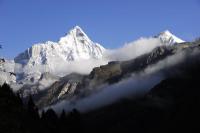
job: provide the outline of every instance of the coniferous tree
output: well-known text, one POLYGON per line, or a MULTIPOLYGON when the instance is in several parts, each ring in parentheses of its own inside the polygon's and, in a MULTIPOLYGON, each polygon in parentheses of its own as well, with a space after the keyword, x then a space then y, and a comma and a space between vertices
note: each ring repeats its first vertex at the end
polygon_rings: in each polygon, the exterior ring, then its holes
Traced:
POLYGON ((38 119, 39 118, 38 109, 33 100, 32 96, 30 94, 29 99, 27 104, 28 108, 28 111, 30 115, 31 116, 35 119, 38 119))
POLYGON ((60 116, 60 121, 65 121, 66 119, 66 115, 65 110, 62 110, 62 112, 60 116))
POLYGON ((20 103, 23 107, 23 102, 21 98, 19 93, 17 93, 16 95, 19 105, 20 103))
POLYGON ((63 132, 68 130, 67 120, 65 110, 62 110, 62 112, 59 118, 59 126, 60 132, 63 132))
POLYGON ((47 128, 50 133, 58 132, 58 118, 56 114, 53 109, 48 109, 44 114, 42 118, 43 120, 43 125, 44 123, 46 130, 47 128))
POLYGON ((67 119, 67 123, 69 130, 69 131, 74 132, 75 131, 76 132, 80 132, 82 129, 81 116, 80 112, 76 109, 73 109, 68 115, 66 119, 67 119))
MULTIPOLYGON (((34 123, 29 115, 29 114, 25 108, 24 107, 22 101, 18 95, 15 95, 9 85, 5 84, 4 85, 0 87, 0 132, 5 133, 23 133, 27 132, 32 133, 37 131, 33 129, 35 128, 32 128, 31 123, 34 123)), ((36 126, 37 122, 35 125, 36 126)))
POLYGON ((41 117, 40 116, 41 120, 43 120, 45 116, 45 112, 46 111, 42 110, 41 117))

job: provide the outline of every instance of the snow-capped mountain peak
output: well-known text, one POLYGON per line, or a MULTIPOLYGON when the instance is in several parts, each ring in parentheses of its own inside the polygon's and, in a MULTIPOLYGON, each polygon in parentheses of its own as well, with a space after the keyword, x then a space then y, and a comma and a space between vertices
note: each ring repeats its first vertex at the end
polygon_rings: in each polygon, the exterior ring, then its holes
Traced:
POLYGON ((65 36, 60 38, 59 43, 62 44, 66 44, 66 40, 70 37, 71 37, 75 40, 78 38, 82 38, 83 41, 83 39, 91 42, 91 41, 87 35, 85 33, 79 26, 76 26, 70 30, 65 36))
POLYGON ((185 41, 179 38, 173 34, 168 30, 164 30, 166 31, 160 33, 155 37, 158 38, 162 41, 160 42, 162 42, 167 45, 172 45, 177 43, 181 43, 185 42, 185 41))
POLYGON ((76 37, 85 37, 85 38, 89 39, 89 38, 86 34, 82 29, 81 27, 77 26, 74 27, 74 28, 69 31, 69 33, 75 34, 76 37))
MULTIPOLYGON (((85 42, 83 41, 87 42, 92 43, 91 39, 87 36, 87 34, 83 31, 81 27, 77 26, 76 26, 70 30, 67 34, 59 39, 58 43, 62 45, 62 44, 65 45, 69 43, 70 39, 72 40, 70 41, 79 41, 83 43, 85 42)), ((85 44, 87 44, 86 42, 85 44)))
POLYGON ((36 79, 40 78, 41 73, 46 72, 56 73, 56 69, 58 69, 58 65, 59 66, 64 63, 68 63, 71 61, 75 61, 93 59, 101 59, 105 50, 101 45, 92 41, 79 26, 76 26, 68 32, 65 36, 60 38, 59 42, 54 42, 48 41, 44 43, 39 43, 34 45, 30 48, 29 48, 24 52, 20 54, 14 59, 16 64, 17 63, 22 64, 25 75, 28 77, 27 75, 35 75, 36 79))
POLYGON ((61 37, 58 43, 64 50, 65 53, 68 53, 67 60, 77 60, 81 58, 84 59, 88 59, 93 58, 97 59, 101 58, 103 53, 105 50, 100 44, 96 43, 93 42, 79 26, 76 26, 72 29, 71 29, 67 35, 63 37, 61 37))

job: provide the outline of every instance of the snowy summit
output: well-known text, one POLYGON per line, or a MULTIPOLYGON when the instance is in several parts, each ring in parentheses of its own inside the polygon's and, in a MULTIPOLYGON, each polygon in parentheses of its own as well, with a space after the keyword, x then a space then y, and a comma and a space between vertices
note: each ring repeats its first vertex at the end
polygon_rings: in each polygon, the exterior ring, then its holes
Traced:
POLYGON ((168 30, 167 30, 163 32, 162 32, 155 37, 158 38, 162 41, 161 42, 167 45, 172 45, 177 43, 181 43, 185 42, 185 41, 179 38, 174 35, 168 30))
POLYGON ((22 75, 26 77, 29 75, 39 78, 42 72, 52 72, 54 73, 59 65, 62 65, 59 63, 69 63, 72 61, 76 61, 93 59, 94 60, 101 59, 105 50, 105 48, 99 44, 92 41, 79 26, 75 26, 74 28, 70 30, 68 34, 66 34, 66 36, 60 38, 58 42, 54 42, 48 41, 44 43, 39 43, 34 45, 26 50, 22 53, 20 54, 14 59, 15 63, 20 64, 23 68, 23 73, 22 75))
POLYGON ((68 54, 64 55, 67 57, 67 60, 86 59, 94 58, 96 59, 101 58, 103 53, 105 49, 99 44, 92 41, 90 39, 79 26, 75 26, 67 35, 61 38, 60 39, 58 43, 63 49, 68 54))

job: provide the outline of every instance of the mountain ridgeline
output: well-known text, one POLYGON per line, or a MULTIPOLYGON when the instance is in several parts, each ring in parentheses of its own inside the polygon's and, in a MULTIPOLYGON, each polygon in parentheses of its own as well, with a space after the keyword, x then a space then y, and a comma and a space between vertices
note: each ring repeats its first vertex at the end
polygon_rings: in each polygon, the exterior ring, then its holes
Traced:
MULTIPOLYGON (((54 104, 63 100, 73 101, 78 100, 99 92, 103 90, 105 85, 111 85, 122 81, 131 78, 133 74, 138 74, 143 73, 146 69, 159 63, 164 60, 168 60, 169 57, 174 58, 178 55, 183 53, 185 54, 183 58, 192 58, 195 55, 189 54, 199 50, 199 43, 183 43, 172 46, 163 46, 155 48, 152 52, 143 55, 134 59, 127 61, 116 61, 110 62, 106 65, 94 68, 89 75, 82 75, 74 73, 62 78, 49 87, 49 89, 41 93, 35 95, 36 99, 36 104, 40 107, 45 107, 54 104)), ((180 70, 176 68, 176 65, 180 64, 181 62, 177 64, 172 62, 166 63, 166 67, 160 68, 163 69, 163 75, 166 77, 177 74, 180 70), (172 68, 174 72, 169 72, 172 68)), ((186 59, 183 59, 182 62, 186 62, 186 59)))

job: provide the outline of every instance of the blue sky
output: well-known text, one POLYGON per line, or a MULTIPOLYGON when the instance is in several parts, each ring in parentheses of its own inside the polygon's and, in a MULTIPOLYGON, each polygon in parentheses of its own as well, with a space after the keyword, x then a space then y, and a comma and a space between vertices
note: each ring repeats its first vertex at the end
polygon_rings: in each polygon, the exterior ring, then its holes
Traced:
POLYGON ((62 36, 67 33, 70 29, 76 25, 79 25, 88 35, 91 39, 102 44, 105 48, 116 48, 122 46, 124 43, 132 41, 142 36, 151 36, 167 29, 179 37, 188 41, 200 36, 200 0, 0 0, 0 42, 3 46, 3 50, 0 50, 0 55, 8 58, 12 58, 35 43, 47 41, 47 40, 56 41, 62 36))

